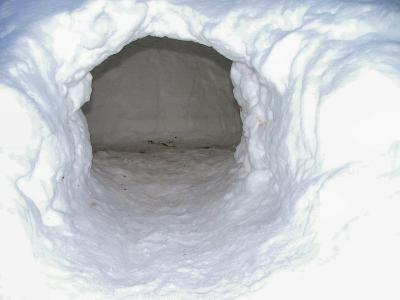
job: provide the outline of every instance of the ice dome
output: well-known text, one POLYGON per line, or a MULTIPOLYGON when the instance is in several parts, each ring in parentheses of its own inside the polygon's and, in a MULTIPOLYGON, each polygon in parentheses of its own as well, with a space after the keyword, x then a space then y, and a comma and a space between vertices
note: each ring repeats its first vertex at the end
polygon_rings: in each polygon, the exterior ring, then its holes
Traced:
POLYGON ((0 4, 0 188, 0 299, 291 299, 399 299, 400 254, 400 130, 400 4, 396 1, 295 1, 125 0, 47 1, 4 0, 0 4), (241 137, 234 153, 225 149, 191 149, 178 154, 171 149, 151 154, 101 151, 93 155, 87 120, 80 109, 90 99, 92 88, 92 70, 129 44, 148 36, 195 42, 210 47, 233 62, 230 72, 234 97, 240 107, 241 137))

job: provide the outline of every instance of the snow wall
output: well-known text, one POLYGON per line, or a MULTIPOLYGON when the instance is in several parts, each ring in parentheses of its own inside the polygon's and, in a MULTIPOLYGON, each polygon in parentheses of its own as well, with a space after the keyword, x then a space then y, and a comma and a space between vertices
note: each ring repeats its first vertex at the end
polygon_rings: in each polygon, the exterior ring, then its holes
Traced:
POLYGON ((126 46, 120 53, 111 57, 92 71, 93 79, 91 100, 83 108, 89 127, 93 149, 105 149, 124 150, 154 148, 148 141, 152 141, 156 144, 163 143, 173 147, 206 147, 210 146, 227 147, 235 146, 240 142, 241 125, 238 105, 234 99, 230 75, 231 62, 210 48, 196 43, 148 37, 126 46))
MULTIPOLYGON (((399 4, 394 1, 141 1, 2 1, 0 8, 0 95, 2 102, 0 113, 0 186, 2 193, 0 209, 0 294, 6 299, 132 299, 169 297, 173 299, 242 297, 246 299, 305 299, 367 298, 398 299, 400 294, 397 279, 400 275, 399 161, 400 63, 399 4), (225 227, 215 228, 217 237, 224 237, 224 246, 199 237, 196 245, 209 247, 202 253, 203 262, 194 265, 187 261, 185 274, 179 277, 175 271, 147 273, 133 285, 124 286, 124 279, 113 276, 116 268, 89 268, 69 257, 71 253, 84 255, 88 250, 68 242, 73 235, 90 242, 91 235, 82 235, 74 225, 71 207, 81 204, 90 191, 89 184, 96 180, 90 174, 91 148, 86 121, 80 109, 91 94, 91 70, 126 45, 148 35, 194 41, 212 47, 233 62, 231 74, 235 97, 242 108, 243 135, 236 152, 236 160, 241 166, 237 181, 205 219, 218 212, 225 217, 225 227), (225 254, 218 265, 208 264, 206 259, 225 254), (110 281, 100 283, 92 274, 99 274, 110 281)), ((111 258, 102 256, 101 248, 94 244, 91 254, 100 264, 111 258)), ((97 232, 93 227, 93 235, 113 234, 97 232)))

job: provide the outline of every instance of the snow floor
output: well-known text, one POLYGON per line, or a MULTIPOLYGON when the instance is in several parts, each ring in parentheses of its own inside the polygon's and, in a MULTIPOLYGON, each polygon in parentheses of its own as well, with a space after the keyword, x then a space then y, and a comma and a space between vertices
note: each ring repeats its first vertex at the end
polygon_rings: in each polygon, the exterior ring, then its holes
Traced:
MULTIPOLYGON (((66 247, 65 239, 61 239, 59 245, 62 251, 68 252, 69 259, 79 268, 79 276, 89 276, 91 280, 103 286, 123 287, 148 286, 154 292, 156 286, 172 284, 181 284, 184 288, 201 286, 205 288, 214 286, 222 275, 235 269, 239 263, 233 252, 238 250, 237 242, 242 243, 246 235, 237 236, 239 227, 244 224, 232 224, 226 209, 230 202, 228 190, 232 190, 241 165, 235 162, 233 149, 210 149, 182 150, 175 148, 169 148, 162 151, 139 153, 100 151, 94 155, 92 170, 93 174, 90 186, 90 198, 83 203, 79 200, 71 211, 73 226, 76 231, 69 239, 70 248, 66 247)), ((239 278, 244 274, 235 274, 239 278)))

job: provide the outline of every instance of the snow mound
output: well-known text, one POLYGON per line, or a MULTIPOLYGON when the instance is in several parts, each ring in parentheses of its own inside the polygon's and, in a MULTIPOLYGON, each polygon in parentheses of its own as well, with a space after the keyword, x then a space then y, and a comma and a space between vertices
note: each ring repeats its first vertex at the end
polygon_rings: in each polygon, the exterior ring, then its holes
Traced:
MULTIPOLYGON (((400 293, 396 280, 400 275, 399 173, 400 53, 400 7, 396 1, 199 1, 177 0, 17 1, 5 0, 0 5, 0 141, 0 186, 2 193, 0 208, 0 295, 6 299, 130 299, 170 297, 174 299, 243 297, 249 299, 333 298, 371 298, 399 299, 400 293), (154 219, 138 215, 148 206, 133 209, 135 216, 125 228, 120 213, 113 213, 122 208, 112 183, 101 170, 101 161, 92 167, 92 154, 86 121, 80 109, 90 98, 91 88, 90 70, 129 43, 148 35, 194 41, 210 46, 234 62, 231 73, 235 96, 241 108, 243 134, 233 161, 221 154, 207 160, 207 154, 187 153, 187 159, 215 166, 215 175, 194 168, 209 184, 197 184, 213 201, 205 197, 193 214, 192 231, 159 212, 150 212, 154 219), (163 249, 163 239, 175 237, 164 232, 170 226, 178 229, 173 248, 163 249), (175 251, 182 251, 188 242, 193 250, 191 257, 178 260, 175 251), (89 209, 94 197, 104 199, 105 209, 89 209), (152 241, 150 260, 146 261, 146 246, 140 255, 136 250, 152 241), (143 241, 125 240, 128 236, 142 237, 143 241), (126 232, 133 227, 136 233, 126 232)), ((123 171, 119 158, 99 153, 114 175, 123 171)))

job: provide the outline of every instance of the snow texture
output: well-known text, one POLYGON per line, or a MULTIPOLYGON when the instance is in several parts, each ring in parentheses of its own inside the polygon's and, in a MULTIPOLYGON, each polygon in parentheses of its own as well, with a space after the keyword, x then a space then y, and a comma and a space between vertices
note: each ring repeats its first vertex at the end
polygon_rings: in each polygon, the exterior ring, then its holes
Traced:
POLYGON ((159 0, 29 1, 7 0, 0 3, 0 188, 2 195, 0 206, 0 294, 3 299, 268 299, 399 299, 400 254, 399 188, 400 114, 400 7, 397 1, 217 1, 159 0), (212 47, 233 62, 231 74, 235 97, 242 109, 243 135, 234 157, 222 150, 199 150, 182 153, 148 154, 99 153, 93 163, 87 125, 80 108, 89 100, 91 91, 91 70, 129 43, 148 35, 194 41, 212 47))
POLYGON ((134 151, 154 148, 155 143, 172 147, 235 147, 241 140, 241 126, 239 108, 234 98, 230 76, 231 62, 211 48, 196 43, 164 38, 147 37, 132 43, 97 67, 91 72, 93 76, 91 100, 81 108, 87 120, 93 149, 98 149, 134 151))

